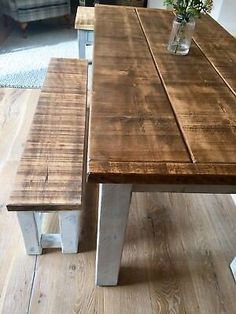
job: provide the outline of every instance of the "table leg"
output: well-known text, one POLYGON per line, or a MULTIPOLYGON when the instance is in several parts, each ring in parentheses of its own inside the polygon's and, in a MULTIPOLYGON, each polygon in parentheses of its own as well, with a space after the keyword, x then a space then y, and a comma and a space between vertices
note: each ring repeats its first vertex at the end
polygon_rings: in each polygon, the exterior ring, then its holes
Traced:
POLYGON ((230 265, 231 270, 235 281, 236 283, 236 255, 230 265))
POLYGON ((112 286, 117 285, 122 252, 126 226, 127 222, 132 191, 132 185, 128 184, 100 184, 99 189, 99 208, 98 227, 97 244, 96 267, 96 284, 100 286, 112 286))

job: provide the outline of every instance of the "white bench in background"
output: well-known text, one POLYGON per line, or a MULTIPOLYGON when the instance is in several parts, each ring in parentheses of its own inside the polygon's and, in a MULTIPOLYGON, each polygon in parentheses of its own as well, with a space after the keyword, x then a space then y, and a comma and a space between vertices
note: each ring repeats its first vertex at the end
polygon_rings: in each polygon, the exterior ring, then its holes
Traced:
POLYGON ((87 59, 91 62, 92 56, 92 48, 94 37, 94 18, 95 14, 94 7, 87 7, 79 6, 77 10, 77 12, 75 22, 75 29, 77 29, 78 34, 79 56, 80 59, 87 59))

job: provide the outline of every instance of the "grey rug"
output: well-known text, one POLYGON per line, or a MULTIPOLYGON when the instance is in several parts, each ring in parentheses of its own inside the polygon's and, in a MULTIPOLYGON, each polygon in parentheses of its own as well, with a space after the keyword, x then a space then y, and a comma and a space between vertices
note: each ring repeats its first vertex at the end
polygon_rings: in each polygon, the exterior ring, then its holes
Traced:
POLYGON ((57 21, 49 21, 35 22, 30 24, 27 33, 27 38, 23 38, 20 30, 16 27, 0 48, 0 87, 25 88, 41 88, 44 80, 50 58, 55 57, 78 58, 78 49, 77 36, 76 32, 73 28, 69 29, 66 25, 62 25, 57 21))

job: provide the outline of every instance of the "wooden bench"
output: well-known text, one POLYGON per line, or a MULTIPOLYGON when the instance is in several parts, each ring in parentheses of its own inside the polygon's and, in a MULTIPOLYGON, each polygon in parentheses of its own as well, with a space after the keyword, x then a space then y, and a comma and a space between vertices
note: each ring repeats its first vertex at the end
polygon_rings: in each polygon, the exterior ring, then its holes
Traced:
POLYGON ((15 180, 15 185, 7 205, 8 211, 16 211, 23 236, 27 253, 33 255, 42 253, 42 248, 49 247, 61 247, 63 253, 76 253, 78 249, 79 229, 79 220, 83 191, 83 172, 85 153, 86 94, 87 78, 87 62, 74 59, 51 59, 44 85, 42 89, 28 138, 15 180), (58 210, 60 234, 42 234, 42 212, 54 212, 58 210))
POLYGON ((86 47, 93 45, 94 33, 94 24, 95 14, 94 7, 80 7, 82 6, 78 7, 76 16, 75 21, 75 29, 77 29, 78 34, 79 54, 79 58, 82 59, 86 59, 86 47))

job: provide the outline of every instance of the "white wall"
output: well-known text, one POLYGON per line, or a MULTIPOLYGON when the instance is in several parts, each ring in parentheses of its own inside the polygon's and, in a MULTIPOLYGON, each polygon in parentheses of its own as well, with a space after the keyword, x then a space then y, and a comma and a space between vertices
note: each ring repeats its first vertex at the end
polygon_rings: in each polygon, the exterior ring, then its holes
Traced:
POLYGON ((148 0, 147 7, 154 8, 159 8, 161 9, 166 7, 163 5, 164 0, 148 0))
POLYGON ((221 25, 233 35, 236 36, 236 0, 219 0, 222 1, 222 5, 220 7, 219 14, 216 18, 213 16, 221 25))
POLYGON ((211 14, 212 17, 216 20, 218 19, 221 11, 224 0, 213 0, 213 8, 211 14))

